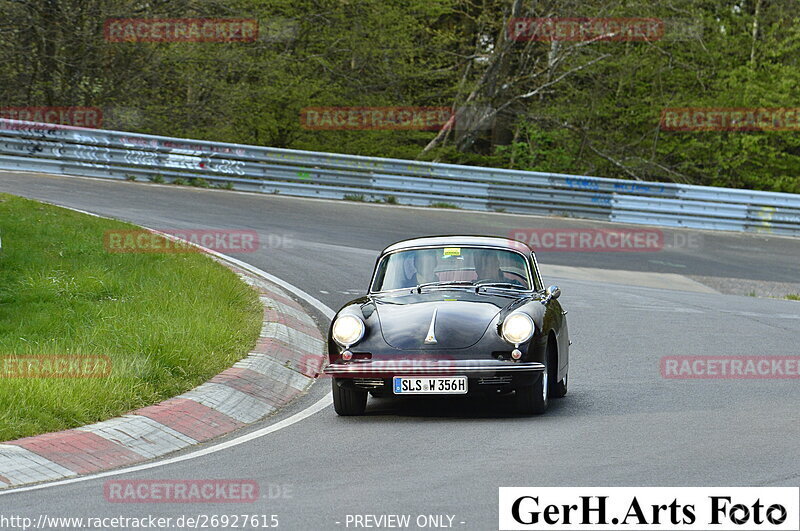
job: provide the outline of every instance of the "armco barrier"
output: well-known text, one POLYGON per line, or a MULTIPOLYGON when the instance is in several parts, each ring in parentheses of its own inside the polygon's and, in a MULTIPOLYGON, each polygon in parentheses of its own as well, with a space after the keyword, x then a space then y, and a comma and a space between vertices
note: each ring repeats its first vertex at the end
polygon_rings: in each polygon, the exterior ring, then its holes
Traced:
POLYGON ((345 155, 212 142, 0 119, 0 169, 31 171, 118 179, 149 180, 203 179, 210 184, 245 191, 323 198, 362 197, 366 200, 384 200, 391 196, 402 204, 424 205, 441 202, 472 210, 563 216, 676 227, 756 232, 800 236, 800 195, 792 194, 637 181, 345 155))

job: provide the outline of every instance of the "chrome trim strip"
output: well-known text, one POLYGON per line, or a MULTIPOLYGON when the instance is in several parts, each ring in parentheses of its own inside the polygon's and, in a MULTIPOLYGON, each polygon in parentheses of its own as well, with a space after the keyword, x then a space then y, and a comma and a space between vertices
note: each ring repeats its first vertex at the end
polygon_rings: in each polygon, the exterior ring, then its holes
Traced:
POLYGON ((540 271, 537 258, 535 253, 532 249, 530 255, 532 259, 535 273, 535 280, 538 281, 538 289, 535 291, 540 291, 545 289, 544 284, 540 271))
POLYGON ((438 343, 438 342, 435 336, 435 324, 438 308, 434 308, 428 332, 426 337, 424 341, 425 344, 434 344, 438 343))
POLYGON ((512 382, 511 376, 487 376, 483 377, 478 377, 478 385, 503 385, 508 384, 512 382))
POLYGON ((324 373, 333 375, 346 374, 396 374, 400 375, 409 374, 445 374, 454 375, 491 372, 542 372, 546 369, 543 364, 536 362, 513 363, 493 365, 484 365, 444 366, 440 367, 432 366, 404 367, 395 363, 386 364, 365 363, 338 364, 330 365, 324 369, 324 373))

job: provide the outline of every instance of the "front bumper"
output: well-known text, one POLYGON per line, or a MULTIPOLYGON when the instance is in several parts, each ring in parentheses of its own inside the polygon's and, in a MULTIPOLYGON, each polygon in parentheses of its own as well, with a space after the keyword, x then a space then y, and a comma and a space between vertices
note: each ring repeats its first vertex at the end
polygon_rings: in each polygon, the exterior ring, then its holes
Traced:
POLYGON ((467 376, 471 378, 475 378, 517 374, 532 375, 543 372, 545 368, 543 364, 538 362, 516 362, 496 360, 445 360, 441 361, 429 360, 422 361, 406 360, 365 360, 331 364, 323 370, 325 374, 338 378, 389 378, 395 376, 467 376))

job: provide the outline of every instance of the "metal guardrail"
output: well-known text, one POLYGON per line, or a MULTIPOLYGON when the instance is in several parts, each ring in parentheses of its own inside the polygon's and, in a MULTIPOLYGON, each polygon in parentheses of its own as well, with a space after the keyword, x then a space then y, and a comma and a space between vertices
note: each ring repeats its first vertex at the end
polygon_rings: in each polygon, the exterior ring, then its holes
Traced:
POLYGON ((119 179, 173 182, 180 179, 246 191, 309 197, 385 201, 424 206, 441 203, 472 210, 563 216, 675 227, 756 232, 800 236, 800 195, 735 189, 637 181, 345 155, 212 142, 0 119, 0 169, 30 171, 119 179))

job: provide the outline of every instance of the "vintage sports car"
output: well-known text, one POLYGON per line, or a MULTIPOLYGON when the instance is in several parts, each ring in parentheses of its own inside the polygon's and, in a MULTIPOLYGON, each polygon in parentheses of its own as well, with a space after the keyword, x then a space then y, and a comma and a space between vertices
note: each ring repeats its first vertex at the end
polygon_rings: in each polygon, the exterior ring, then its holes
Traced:
POLYGON ((566 314, 558 301, 560 291, 557 285, 544 289, 534 252, 524 243, 502 238, 471 236, 438 236, 401 241, 384 249, 377 260, 368 294, 345 305, 334 317, 328 335, 329 364, 324 372, 331 376, 334 407, 338 415, 359 415, 365 412, 368 393, 378 396, 458 395, 513 392, 517 410, 526 415, 546 412, 550 398, 563 397, 567 393, 569 341, 566 314))

